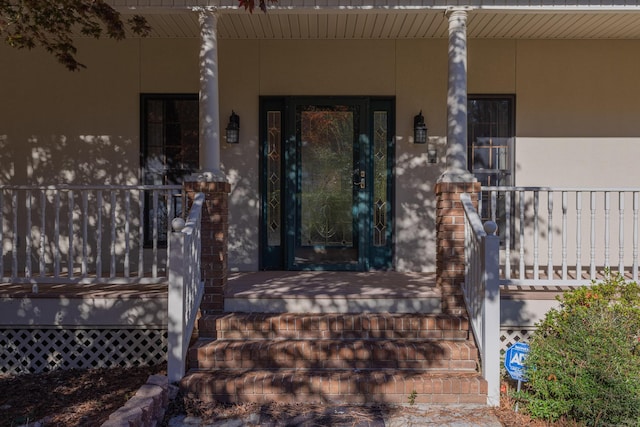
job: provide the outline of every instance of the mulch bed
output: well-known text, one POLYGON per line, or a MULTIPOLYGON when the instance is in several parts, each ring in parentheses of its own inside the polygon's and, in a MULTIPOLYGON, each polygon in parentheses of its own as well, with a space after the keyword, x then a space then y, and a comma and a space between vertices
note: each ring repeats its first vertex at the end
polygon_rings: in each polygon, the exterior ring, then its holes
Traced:
POLYGON ((99 426, 108 419, 109 415, 125 404, 146 381, 151 374, 166 374, 166 366, 118 368, 83 370, 59 370, 40 374, 0 375, 0 426, 11 427, 43 420, 44 426, 85 427, 99 426))
MULTIPOLYGON (((157 374, 166 375, 166 366, 97 369, 89 370, 61 370, 40 374, 0 375, 0 426, 13 427, 42 420, 44 426, 77 427, 98 427, 108 419, 109 415, 125 404, 146 381, 150 375, 157 374)), ((411 408, 388 405, 352 406, 309 404, 219 404, 202 403, 180 395, 169 404, 163 425, 167 425, 170 418, 181 413, 211 421, 238 419, 249 419, 256 425, 281 425, 332 426, 344 425, 377 426, 383 415, 399 410, 408 412, 411 408)), ((545 422, 532 420, 521 412, 517 413, 513 410, 514 402, 504 395, 500 407, 494 410, 502 425, 509 427, 523 426, 540 427, 550 426, 545 422)), ((558 422, 553 427, 576 427, 576 423, 558 422)))

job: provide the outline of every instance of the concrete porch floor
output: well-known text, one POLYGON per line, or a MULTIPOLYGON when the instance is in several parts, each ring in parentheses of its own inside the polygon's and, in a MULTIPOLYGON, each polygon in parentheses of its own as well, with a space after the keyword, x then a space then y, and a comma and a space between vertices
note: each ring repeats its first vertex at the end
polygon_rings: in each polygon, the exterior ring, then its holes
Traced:
POLYGON ((425 313, 437 314, 441 312, 441 292, 436 286, 436 273, 364 272, 294 271, 266 271, 246 273, 230 273, 225 294, 225 312, 256 312, 271 313, 294 312, 317 313, 360 313, 364 312, 425 313))

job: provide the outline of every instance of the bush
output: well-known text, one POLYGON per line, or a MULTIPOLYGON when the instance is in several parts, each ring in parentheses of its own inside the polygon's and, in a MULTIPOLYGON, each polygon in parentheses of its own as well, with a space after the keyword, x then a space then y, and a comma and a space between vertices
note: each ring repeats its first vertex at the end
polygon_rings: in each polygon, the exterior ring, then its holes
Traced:
POLYGON ((529 381, 521 395, 532 417, 552 421, 565 418, 589 425, 640 425, 640 287, 635 283, 626 283, 620 276, 609 276, 601 283, 565 292, 559 299, 561 305, 559 309, 551 310, 540 323, 530 342, 530 351, 525 361, 529 381))

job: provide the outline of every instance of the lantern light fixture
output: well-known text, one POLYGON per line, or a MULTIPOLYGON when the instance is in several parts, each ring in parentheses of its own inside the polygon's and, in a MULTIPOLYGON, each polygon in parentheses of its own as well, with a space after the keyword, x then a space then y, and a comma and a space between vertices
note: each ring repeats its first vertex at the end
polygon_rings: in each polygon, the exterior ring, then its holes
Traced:
POLYGON ((414 144, 423 144, 427 143, 427 129, 424 118, 422 114, 422 110, 420 110, 420 113, 414 117, 414 144))
POLYGON ((228 124, 226 128, 226 139, 227 143, 235 144, 239 142, 239 133, 240 127, 239 120, 239 116, 232 110, 231 116, 230 116, 228 124))

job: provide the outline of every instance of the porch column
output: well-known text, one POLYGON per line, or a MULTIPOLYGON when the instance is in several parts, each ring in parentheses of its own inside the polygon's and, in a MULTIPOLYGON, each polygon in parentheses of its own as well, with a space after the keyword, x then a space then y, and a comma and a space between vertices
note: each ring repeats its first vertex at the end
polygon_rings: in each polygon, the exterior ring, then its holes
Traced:
POLYGON ((204 296, 200 307, 203 314, 222 312, 224 305, 224 292, 227 281, 228 231, 228 196, 230 192, 230 185, 221 169, 220 150, 219 101, 218 82, 217 31, 217 13, 213 8, 196 9, 199 14, 201 33, 200 64, 200 84, 199 107, 200 118, 199 161, 199 171, 184 179, 183 188, 186 195, 191 201, 197 192, 203 192, 205 196, 202 217, 201 240, 201 277, 204 282, 204 296))
POLYGON ((218 73, 217 28, 217 11, 210 9, 201 9, 199 13, 199 17, 201 36, 200 61, 199 123, 200 130, 199 151, 200 173, 205 175, 209 179, 216 179, 225 180, 225 176, 220 172, 220 135, 218 73))
POLYGON ((477 207, 477 199, 481 186, 467 168, 467 62, 466 27, 468 8, 452 8, 446 12, 449 23, 447 116, 448 123, 447 138, 447 159, 446 170, 435 185, 436 199, 436 242, 437 246, 436 261, 437 283, 442 292, 442 312, 453 314, 462 314, 466 313, 461 287, 465 277, 464 211, 459 197, 462 192, 470 193, 477 207))
POLYGON ((467 170, 467 56, 466 27, 468 8, 452 8, 446 12, 449 24, 448 61, 447 127, 447 139, 446 170, 439 180, 446 182, 469 182, 474 180, 473 175, 467 170))

